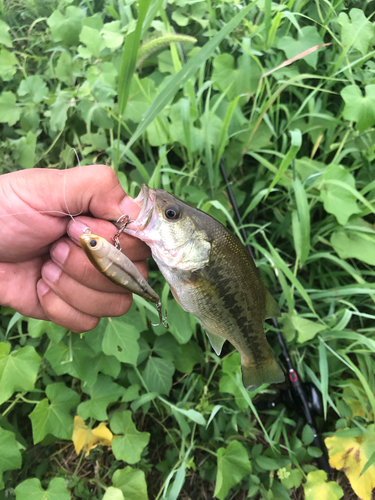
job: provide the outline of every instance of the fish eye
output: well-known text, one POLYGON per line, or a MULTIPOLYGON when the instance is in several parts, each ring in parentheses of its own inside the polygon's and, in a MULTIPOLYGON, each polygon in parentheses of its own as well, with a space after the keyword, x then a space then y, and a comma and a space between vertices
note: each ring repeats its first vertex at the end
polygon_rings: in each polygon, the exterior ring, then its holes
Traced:
POLYGON ((165 214, 166 218, 171 220, 175 220, 179 218, 180 212, 178 208, 174 206, 168 206, 165 210, 165 214))
POLYGON ((97 244, 96 240, 92 239, 91 239, 89 243, 90 246, 93 247, 93 248, 97 246, 97 244))

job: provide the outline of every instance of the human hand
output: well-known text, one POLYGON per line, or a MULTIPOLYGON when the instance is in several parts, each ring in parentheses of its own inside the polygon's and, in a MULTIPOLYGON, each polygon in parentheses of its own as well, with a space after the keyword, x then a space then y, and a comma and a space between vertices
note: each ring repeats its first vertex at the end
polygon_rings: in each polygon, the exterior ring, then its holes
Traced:
MULTIPOLYGON (((89 227, 94 234, 98 234, 110 241, 117 229, 108 220, 116 220, 124 213, 135 219, 140 209, 124 192, 114 171, 109 167, 101 165, 79 167, 63 171, 42 169, 24 170, 0 176, 0 304, 12 307, 23 315, 38 319, 49 320, 77 333, 93 329, 101 316, 120 316, 128 311, 132 302, 132 295, 124 289, 115 285, 96 270, 89 261, 79 245, 79 238, 85 227, 89 227), (74 214, 90 214, 91 216, 68 217, 67 212, 74 214)), ((146 258, 150 255, 148 247, 138 239, 122 234, 121 241, 123 251, 135 264, 143 275, 147 276, 146 258)))

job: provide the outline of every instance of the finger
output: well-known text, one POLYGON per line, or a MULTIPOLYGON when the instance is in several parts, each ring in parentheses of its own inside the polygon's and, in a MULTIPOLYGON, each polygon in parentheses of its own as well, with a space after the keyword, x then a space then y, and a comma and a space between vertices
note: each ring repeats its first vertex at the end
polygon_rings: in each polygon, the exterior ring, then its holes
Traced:
POLYGON ((116 220, 125 213, 133 218, 137 217, 140 209, 128 195, 123 190, 116 174, 113 169, 105 165, 92 165, 90 166, 82 166, 66 170, 54 170, 36 169, 7 174, 13 178, 5 177, 4 182, 11 182, 14 189, 22 193, 22 200, 37 211, 60 211, 61 214, 56 213, 56 217, 63 216, 68 211, 73 214, 82 213, 91 213, 95 217, 107 220, 116 220))
MULTIPOLYGON (((113 237, 118 230, 116 228, 112 223, 106 221, 88 217, 81 216, 76 218, 68 224, 67 232, 73 241, 75 241, 80 247, 79 238, 83 233, 85 229, 89 228, 92 234, 97 234, 113 244, 113 237)), ((122 251, 130 260, 135 261, 143 260, 150 257, 151 253, 148 246, 137 238, 121 233, 120 240, 122 251)))
POLYGON ((25 316, 37 319, 49 320, 40 304, 38 296, 36 292, 36 284, 40 277, 41 268, 46 257, 38 257, 29 261, 20 263, 0 263, 0 279, 1 283, 0 290, 0 304, 11 307, 21 314, 25 316))
POLYGON ((62 300, 76 309, 88 315, 100 317, 122 316, 130 309, 132 302, 132 295, 121 293, 110 293, 102 292, 89 288, 75 280, 64 272, 53 261, 49 261, 42 267, 42 277, 44 281, 62 300))
MULTIPOLYGON (((75 244, 69 238, 63 237, 51 249, 51 257, 54 263, 58 265, 65 273, 78 282, 92 289, 104 292, 119 293, 131 293, 124 288, 116 285, 96 269, 89 260, 83 250, 75 244)), ((147 279, 147 262, 145 260, 138 262, 133 262, 144 277, 147 279)))
POLYGON ((63 327, 76 333, 82 333, 94 329, 99 322, 99 318, 86 314, 78 310, 67 303, 62 299, 41 279, 37 284, 37 292, 40 303, 48 319, 63 327))

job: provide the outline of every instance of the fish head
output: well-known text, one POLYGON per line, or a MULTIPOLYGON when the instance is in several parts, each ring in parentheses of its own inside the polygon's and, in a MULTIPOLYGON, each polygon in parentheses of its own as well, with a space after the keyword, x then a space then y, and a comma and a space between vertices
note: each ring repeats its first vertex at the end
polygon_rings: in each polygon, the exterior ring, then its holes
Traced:
POLYGON ((206 233, 202 228, 200 217, 203 212, 191 207, 163 189, 152 189, 144 184, 138 196, 134 201, 142 208, 136 220, 126 226, 125 232, 142 240, 151 248, 154 259, 161 261, 170 267, 176 267, 180 269, 198 269, 207 263, 209 255, 210 243, 206 233))
POLYGON ((106 241, 102 237, 89 233, 83 233, 80 237, 80 242, 81 246, 87 255, 94 255, 94 254, 98 257, 104 257, 108 252, 108 248, 106 244, 105 246, 106 241))

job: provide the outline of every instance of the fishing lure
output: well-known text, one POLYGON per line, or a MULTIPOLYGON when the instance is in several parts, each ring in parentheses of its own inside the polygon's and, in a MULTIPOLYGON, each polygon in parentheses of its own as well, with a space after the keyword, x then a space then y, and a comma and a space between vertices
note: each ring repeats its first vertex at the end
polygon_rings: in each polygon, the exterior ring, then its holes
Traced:
MULTIPOLYGON (((100 236, 92 234, 88 228, 80 237, 80 243, 87 256, 96 269, 114 283, 136 294, 153 303, 155 303, 158 311, 160 321, 167 329, 166 316, 162 317, 162 307, 159 295, 151 287, 131 260, 117 248, 100 236)), ((122 226, 114 238, 115 242, 119 245, 118 237, 121 233, 123 229, 122 226)))

